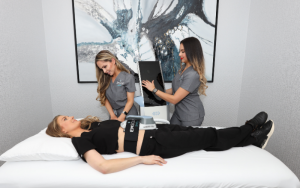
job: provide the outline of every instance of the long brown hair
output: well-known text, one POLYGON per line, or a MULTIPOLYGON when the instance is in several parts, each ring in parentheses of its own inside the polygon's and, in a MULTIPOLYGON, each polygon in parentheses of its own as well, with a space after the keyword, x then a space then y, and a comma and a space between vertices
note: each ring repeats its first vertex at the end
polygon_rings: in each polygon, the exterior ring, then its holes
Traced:
MULTIPOLYGON (((70 138, 71 136, 67 134, 62 132, 61 129, 61 128, 57 121, 58 117, 62 115, 58 115, 54 117, 54 118, 49 124, 47 128, 46 133, 47 134, 50 136, 55 137, 65 137, 70 138)), ((80 119, 81 124, 81 128, 84 129, 90 129, 92 123, 95 122, 100 122, 100 120, 99 118, 95 116, 90 116, 90 115, 85 118, 81 120, 80 119)))
MULTIPOLYGON (((200 42, 197 38, 193 37, 188 37, 190 38, 186 38, 181 41, 180 44, 183 44, 187 59, 191 64, 191 65, 196 72, 198 73, 200 78, 199 79, 201 83, 198 89, 199 94, 201 95, 201 94, 206 96, 205 90, 209 87, 205 84, 207 83, 207 79, 205 77, 205 62, 202 47, 200 42)), ((181 64, 181 69, 179 70, 180 72, 184 69, 183 68, 181 64)))
POLYGON ((110 62, 113 60, 111 59, 115 59, 116 64, 117 68, 121 71, 124 71, 130 74, 130 71, 125 68, 116 57, 116 56, 111 53, 110 51, 106 50, 102 50, 97 54, 95 58, 96 76, 98 84, 97 91, 98 95, 96 99, 96 100, 100 101, 101 105, 104 106, 105 104, 106 98, 105 93, 107 89, 109 86, 111 80, 111 76, 107 74, 104 73, 102 69, 101 69, 97 66, 97 62, 101 60, 101 61, 110 62))

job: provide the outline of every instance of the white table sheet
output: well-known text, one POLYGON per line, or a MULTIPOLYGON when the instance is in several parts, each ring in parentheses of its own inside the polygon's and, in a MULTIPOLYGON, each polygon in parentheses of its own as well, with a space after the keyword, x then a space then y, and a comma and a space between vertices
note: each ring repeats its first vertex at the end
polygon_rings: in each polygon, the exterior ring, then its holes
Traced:
MULTIPOLYGON (((211 152, 201 151, 193 152, 171 159, 167 159, 167 164, 163 166, 153 165, 145 165, 141 164, 120 172, 104 175, 94 170, 86 163, 81 160, 75 161, 40 161, 18 162, 6 162, 0 169, 0 188, 15 188, 17 187, 28 188, 104 188, 135 187, 140 188, 144 187, 167 188, 186 187, 221 188, 262 188, 266 187, 271 188, 300 188, 300 183, 298 179, 292 171, 278 159, 268 152, 253 146, 234 148, 221 152, 211 152)), ((107 159, 137 156, 131 153, 126 152, 112 155, 103 155, 107 159)))

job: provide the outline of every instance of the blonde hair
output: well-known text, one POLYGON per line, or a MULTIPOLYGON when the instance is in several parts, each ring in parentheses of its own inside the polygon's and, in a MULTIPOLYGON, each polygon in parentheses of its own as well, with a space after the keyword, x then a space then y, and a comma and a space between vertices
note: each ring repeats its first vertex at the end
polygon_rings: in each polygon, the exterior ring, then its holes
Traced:
MULTIPOLYGON (((207 83, 207 79, 205 77, 205 62, 202 47, 200 42, 197 38, 193 37, 189 37, 189 38, 184 39, 179 43, 183 44, 186 56, 188 60, 193 68, 199 75, 199 79, 201 83, 198 89, 198 93, 206 96, 205 90, 209 87, 205 84, 207 83)), ((180 73, 183 69, 182 64, 179 71, 180 73)))
MULTIPOLYGON (((58 117, 62 115, 58 115, 54 117, 54 118, 49 124, 47 128, 46 133, 47 134, 50 136, 55 137, 64 137, 71 138, 71 136, 67 134, 62 132, 61 129, 61 128, 57 121, 58 117)), ((100 122, 100 120, 99 118, 95 116, 90 116, 90 115, 85 118, 81 120, 80 119, 81 124, 81 128, 84 129, 90 129, 93 122, 100 122)))
POLYGON ((125 68, 116 57, 116 56, 111 53, 110 51, 106 50, 102 50, 97 54, 95 58, 96 76, 98 84, 97 91, 98 95, 96 99, 96 100, 100 101, 101 105, 104 106, 105 104, 106 98, 106 94, 105 96, 106 91, 109 86, 111 80, 111 76, 108 76, 110 75, 104 73, 102 69, 101 69, 97 66, 97 62, 100 61, 111 62, 113 58, 114 60, 115 58, 116 65, 118 70, 123 71, 124 71, 130 74, 130 71, 125 68))

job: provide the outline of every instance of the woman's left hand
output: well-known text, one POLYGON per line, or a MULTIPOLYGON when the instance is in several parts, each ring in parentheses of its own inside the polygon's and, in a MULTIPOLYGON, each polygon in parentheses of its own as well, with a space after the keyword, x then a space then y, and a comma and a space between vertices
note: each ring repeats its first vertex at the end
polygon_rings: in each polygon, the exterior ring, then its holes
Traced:
POLYGON ((142 160, 142 163, 148 165, 159 164, 157 165, 164 166, 162 165, 167 163, 167 161, 166 161, 162 158, 159 156, 154 155, 150 155, 148 156, 141 156, 142 160))
POLYGON ((142 86, 146 88, 150 91, 152 92, 155 88, 154 81, 154 80, 151 82, 147 80, 145 81, 144 79, 142 82, 143 85, 142 86))

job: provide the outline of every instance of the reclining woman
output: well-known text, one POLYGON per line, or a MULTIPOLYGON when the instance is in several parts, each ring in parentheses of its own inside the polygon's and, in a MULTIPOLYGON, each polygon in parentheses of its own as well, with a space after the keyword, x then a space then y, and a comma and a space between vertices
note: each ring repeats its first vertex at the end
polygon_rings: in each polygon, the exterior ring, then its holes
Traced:
POLYGON ((216 129, 211 127, 207 128, 197 128, 168 124, 158 124, 156 130, 139 130, 137 141, 132 146, 132 142, 124 141, 125 135, 124 129, 120 126, 120 122, 116 120, 108 120, 100 122, 98 118, 89 116, 84 119, 79 121, 75 120, 73 116, 64 116, 60 115, 56 116, 48 126, 46 133, 51 136, 58 137, 67 137, 72 139, 72 142, 81 158, 95 169, 104 174, 116 172, 129 168, 138 164, 157 164, 161 166, 167 163, 163 158, 169 158, 178 156, 188 152, 199 150, 214 151, 223 151, 235 147, 241 147, 250 145, 254 145, 263 149, 267 143, 274 130, 274 125, 271 119, 267 122, 267 114, 264 112, 260 112, 253 118, 240 127, 233 127, 221 129, 216 129), (125 151, 136 153, 139 156, 135 157, 118 159, 105 160, 101 154, 113 154, 125 151))

